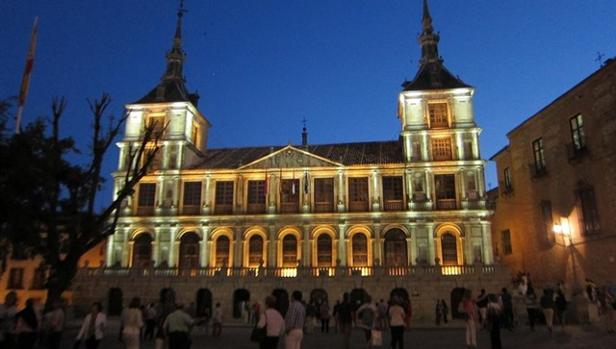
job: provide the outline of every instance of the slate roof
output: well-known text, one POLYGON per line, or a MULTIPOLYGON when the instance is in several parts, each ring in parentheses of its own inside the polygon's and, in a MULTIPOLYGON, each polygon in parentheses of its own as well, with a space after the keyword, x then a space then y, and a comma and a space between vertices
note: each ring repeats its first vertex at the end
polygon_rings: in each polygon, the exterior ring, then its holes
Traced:
POLYGON ((441 62, 434 62, 422 65, 412 81, 405 81, 402 85, 404 91, 431 90, 471 87, 460 79, 452 74, 441 62))
POLYGON ((197 106, 197 102, 199 97, 197 93, 192 94, 187 91, 184 81, 179 79, 164 79, 155 87, 143 97, 135 102, 133 104, 161 103, 162 102, 190 102, 197 106))
MULTIPOLYGON (((356 165, 375 165, 393 163, 404 163, 402 143, 398 141, 375 141, 373 142, 345 143, 301 146, 295 146, 299 149, 305 150, 313 154, 347 166, 356 165)), ((248 164, 256 160, 285 147, 286 146, 264 146, 261 147, 227 148, 211 149, 207 149, 203 160, 193 168, 224 169, 235 169, 248 164)))

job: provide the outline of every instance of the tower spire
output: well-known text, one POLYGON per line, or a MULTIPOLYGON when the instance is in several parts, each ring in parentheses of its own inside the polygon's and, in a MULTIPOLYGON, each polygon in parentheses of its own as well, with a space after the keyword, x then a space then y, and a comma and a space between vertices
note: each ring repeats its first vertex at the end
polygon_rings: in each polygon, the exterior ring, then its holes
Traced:
POLYGON ((304 117, 302 121, 303 122, 302 135, 302 146, 304 146, 304 147, 308 145, 308 134, 306 124, 307 121, 305 117, 304 117))
POLYGON ((186 11, 184 8, 184 1, 180 0, 180 3, 177 14, 177 18, 176 29, 171 50, 166 53, 167 66, 166 71, 161 80, 171 80, 176 79, 183 80, 183 62, 185 58, 185 53, 182 48, 182 20, 183 16, 186 11))
POLYGON ((442 63, 442 59, 438 53, 438 44, 440 37, 438 33, 434 32, 431 15, 429 9, 428 0, 423 0, 423 9, 422 24, 423 30, 418 39, 422 50, 422 56, 420 60, 420 65, 424 65, 430 63, 442 63))

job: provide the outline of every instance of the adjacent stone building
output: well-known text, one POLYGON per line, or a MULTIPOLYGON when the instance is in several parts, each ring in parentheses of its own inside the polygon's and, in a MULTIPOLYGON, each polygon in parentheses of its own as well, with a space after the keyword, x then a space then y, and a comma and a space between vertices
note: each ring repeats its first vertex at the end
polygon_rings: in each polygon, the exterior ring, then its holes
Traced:
POLYGON ((114 309, 125 299, 136 295, 153 301, 162 288, 172 288, 183 303, 196 302, 197 309, 210 306, 213 301, 221 301, 226 314, 237 314, 240 302, 259 301, 274 291, 281 299, 297 288, 309 298, 339 299, 344 291, 353 291, 356 299, 366 292, 378 298, 388 298, 393 291, 407 298, 416 297, 416 315, 431 314, 435 298, 458 298, 463 287, 496 289, 503 286, 508 275, 494 267, 484 180, 484 164, 479 151, 479 130, 473 112, 474 89, 447 70, 438 51, 439 34, 434 31, 428 7, 424 0, 419 71, 412 81, 405 81, 397 100, 401 130, 392 130, 393 141, 311 144, 304 128, 301 144, 240 148, 210 149, 207 144, 210 121, 197 107, 198 95, 188 92, 182 71, 184 61, 180 14, 172 48, 167 54, 167 68, 159 84, 142 98, 126 106, 129 115, 123 140, 119 142, 120 156, 115 181, 121 186, 130 152, 139 145, 145 125, 158 125, 163 146, 149 173, 137 186, 136 193, 125 205, 116 231, 107 244, 107 268, 82 270, 75 287, 80 302, 107 299, 114 309))
POLYGON ((492 223, 492 232, 496 258, 510 267, 512 271, 530 272, 532 280, 541 285, 553 285, 562 280, 574 291, 579 291, 587 277, 600 284, 616 282, 616 173, 616 59, 611 59, 595 72, 508 133, 509 144, 492 157, 497 166, 499 186, 492 223))

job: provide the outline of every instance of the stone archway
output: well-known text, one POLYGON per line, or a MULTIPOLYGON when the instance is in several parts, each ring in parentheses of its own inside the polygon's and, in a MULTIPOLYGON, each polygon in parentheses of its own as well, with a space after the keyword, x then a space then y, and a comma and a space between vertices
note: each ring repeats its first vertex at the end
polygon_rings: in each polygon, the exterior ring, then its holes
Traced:
POLYGON ((450 296, 450 306, 452 318, 463 319, 465 314, 458 312, 459 304, 462 302, 464 294, 466 290, 466 289, 461 287, 457 287, 457 288, 452 289, 450 296))
POLYGON ((357 310, 366 300, 367 296, 369 295, 367 291, 362 288, 354 288, 350 293, 350 300, 353 310, 357 310))
POLYGON ((108 292, 108 299, 107 310, 109 316, 116 316, 121 314, 123 309, 123 293, 122 289, 118 288, 110 288, 108 292))
POLYGON ((280 288, 278 288, 273 290, 272 294, 276 299, 276 309, 281 313, 283 317, 285 316, 289 306, 289 295, 286 289, 280 288))
POLYGON ((202 317, 207 314, 211 317, 212 313, 212 294, 210 290, 206 288, 200 288, 196 294, 196 317, 202 317))
POLYGON ((406 234, 401 229, 395 228, 387 231, 384 237, 384 258, 383 265, 387 267, 406 267, 408 264, 408 258, 407 249, 406 234))
POLYGON ((318 306, 322 304, 327 301, 328 301, 328 295, 327 291, 321 288, 316 288, 318 289, 313 289, 310 294, 310 297, 309 302, 310 302, 318 306))

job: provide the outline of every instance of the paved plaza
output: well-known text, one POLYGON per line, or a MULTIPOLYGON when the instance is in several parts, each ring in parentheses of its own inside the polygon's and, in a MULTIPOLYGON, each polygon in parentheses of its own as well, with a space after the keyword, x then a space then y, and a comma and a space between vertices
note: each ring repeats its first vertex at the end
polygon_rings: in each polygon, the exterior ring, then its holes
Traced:
MULTIPOLYGON (((549 348, 568 349, 572 348, 611 349, 616 348, 616 335, 610 335, 600 329, 590 326, 569 326, 563 332, 559 327, 550 338, 545 327, 538 327, 534 333, 525 327, 512 332, 502 331, 503 348, 527 348, 538 349, 549 348)), ((465 333, 461 323, 455 323, 446 327, 438 328, 427 326, 411 330, 405 334, 405 348, 413 349, 418 348, 465 348, 465 333)), ((205 334, 201 328, 196 329, 193 334, 193 349, 208 349, 212 348, 239 349, 258 348, 257 344, 249 342, 250 328, 246 327, 229 327, 224 329, 222 337, 214 338, 205 334)), ((327 334, 318 333, 306 335, 301 348, 310 349, 343 348, 341 335, 331 332, 327 334)), ((119 349, 123 346, 118 342, 118 323, 112 322, 107 330, 105 339, 100 348, 105 349, 119 349)), ((365 347, 362 340, 363 334, 358 328, 353 331, 351 348, 361 349, 365 347)), ((488 332, 483 331, 478 334, 479 348, 490 348, 488 332)), ((69 338, 74 338, 75 328, 67 333, 62 348, 72 349, 72 342, 69 338)), ((155 348, 152 342, 142 345, 143 349, 155 348)), ((389 339, 388 333, 384 337, 386 345, 389 339)), ((388 344, 381 348, 389 348, 388 344)))

